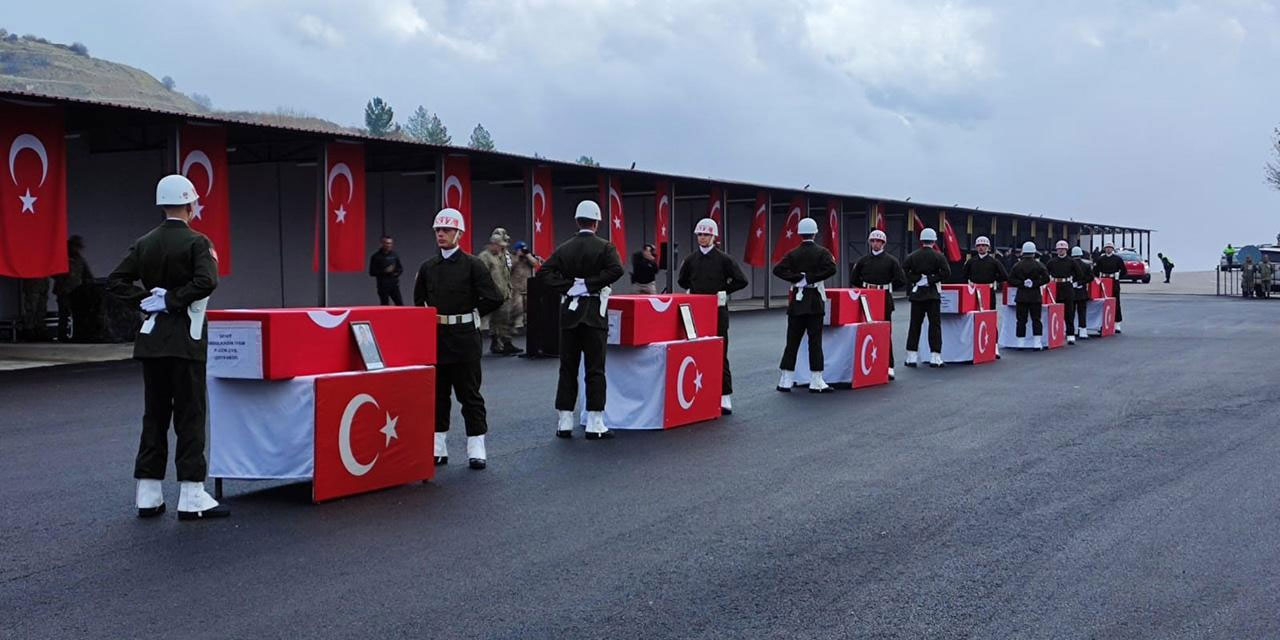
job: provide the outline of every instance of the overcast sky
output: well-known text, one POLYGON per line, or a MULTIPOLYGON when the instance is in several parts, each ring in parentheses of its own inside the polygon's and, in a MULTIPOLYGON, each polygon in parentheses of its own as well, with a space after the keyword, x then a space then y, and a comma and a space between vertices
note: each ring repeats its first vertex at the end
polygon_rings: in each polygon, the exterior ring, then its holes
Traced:
POLYGON ((179 90, 208 94, 217 108, 269 110, 288 105, 344 124, 361 125, 363 105, 374 94, 391 102, 401 122, 419 103, 440 114, 458 143, 481 121, 503 150, 571 160, 584 153, 614 165, 812 188, 1153 227, 1156 250, 1164 250, 1185 270, 1207 269, 1225 243, 1274 242, 1280 227, 1280 195, 1262 180, 1272 129, 1280 123, 1280 0, 1049 2, 834 0, 695 1, 517 0, 454 2, 420 0, 147 2, 11 2, 0 19, 9 30, 87 44, 92 54, 176 79, 179 90))

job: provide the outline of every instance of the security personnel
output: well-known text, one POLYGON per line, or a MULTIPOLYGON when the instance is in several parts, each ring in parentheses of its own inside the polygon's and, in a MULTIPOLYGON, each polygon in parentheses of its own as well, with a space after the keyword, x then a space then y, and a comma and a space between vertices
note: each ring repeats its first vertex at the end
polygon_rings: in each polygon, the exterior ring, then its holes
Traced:
MULTIPOLYGON (((1049 271, 1037 258, 1037 253, 1035 243, 1028 241, 1023 244, 1021 258, 1009 272, 1009 282, 1017 288, 1015 300, 1016 314, 1016 336, 1023 339, 1026 335, 1026 322, 1030 317, 1033 334, 1038 338, 1043 335, 1041 288, 1050 281, 1049 271)), ((1043 346, 1037 343, 1036 350, 1043 350, 1043 346)))
POLYGON ((1120 296, 1120 279, 1127 276, 1127 270, 1123 259, 1114 253, 1114 243, 1110 241, 1105 241, 1103 252, 1095 261, 1093 271, 1096 276, 1112 279, 1113 285, 1113 295, 1116 301, 1115 324, 1115 333, 1121 333, 1121 326, 1122 316, 1120 296))
POLYGON ((1066 333, 1066 343, 1075 345, 1076 339, 1076 317, 1077 307, 1075 303, 1076 287, 1077 283, 1088 278, 1086 274, 1081 273, 1079 263, 1074 259, 1068 256, 1069 244, 1064 240, 1059 240, 1055 245, 1055 254, 1046 265, 1054 290, 1056 302, 1064 304, 1064 310, 1066 333))
POLYGON ((109 292, 126 303, 136 305, 147 314, 135 341, 134 358, 142 362, 145 402, 142 433, 133 476, 137 479, 136 503, 139 518, 157 516, 165 511, 162 485, 168 453, 167 434, 171 417, 176 437, 175 464, 180 487, 178 520, 194 520, 230 516, 230 511, 205 491, 207 464, 204 454, 205 444, 207 330, 204 316, 208 298, 218 285, 217 256, 209 239, 189 227, 198 195, 194 185, 183 175, 168 175, 158 182, 155 201, 167 218, 155 228, 135 241, 108 279, 109 292))
POLYGON ((549 290, 562 296, 560 320, 560 368, 555 407, 558 412, 557 437, 572 438, 573 412, 577 405, 579 362, 585 370, 585 397, 587 413, 586 438, 592 440, 612 438, 614 434, 605 427, 603 418, 606 402, 606 384, 607 300, 612 284, 625 275, 616 246, 595 234, 602 217, 597 202, 584 200, 576 207, 575 220, 579 229, 576 236, 559 246, 541 267, 536 276, 549 290))
POLYGON ((691 253, 684 261, 679 272, 677 282, 679 286, 694 294, 713 294, 717 296, 718 306, 717 335, 723 338, 724 352, 721 408, 724 415, 732 414, 732 379, 728 356, 728 343, 729 315, 727 305, 728 295, 747 287, 748 281, 740 268, 730 256, 715 246, 719 237, 718 225, 713 219, 705 218, 697 223, 694 230, 699 250, 691 253))
POLYGON ((381 248, 370 256, 368 272, 370 276, 375 278, 377 294, 382 306, 394 305, 403 306, 399 282, 403 269, 399 256, 394 250, 394 239, 387 234, 381 237, 381 248))
MULTIPOLYGON (((850 282, 863 288, 879 289, 884 291, 884 319, 892 323, 892 314, 895 308, 892 292, 895 287, 905 286, 907 282, 905 274, 898 260, 883 250, 888 238, 883 231, 876 229, 871 232, 868 239, 871 253, 860 258, 852 268, 850 282)), ((889 379, 895 378, 893 349, 889 351, 889 379)))
POLYGON ((1084 259, 1084 254, 1082 248, 1074 245, 1071 249, 1072 260, 1076 263, 1077 270, 1073 284, 1072 296, 1077 324, 1076 335, 1081 339, 1087 339, 1089 335, 1087 328, 1087 310, 1090 297, 1090 285, 1092 281, 1092 270, 1084 259))
POLYGON ((830 392, 831 388, 823 381, 824 359, 821 333, 825 311, 825 289, 822 282, 836 273, 836 266, 831 252, 813 241, 819 230, 816 221, 807 217, 798 221, 797 230, 803 242, 785 255, 773 270, 775 276, 792 284, 793 295, 788 305, 786 343, 780 366, 781 376, 777 389, 789 393, 794 385, 794 367, 801 339, 807 334, 810 376, 809 392, 814 393, 830 392))
POLYGON ((460 239, 466 230, 462 214, 455 209, 445 208, 438 213, 433 222, 436 241, 440 253, 422 263, 415 277, 414 306, 429 306, 437 309, 437 362, 436 367, 434 461, 437 466, 448 464, 447 435, 450 424, 451 392, 459 402, 467 436, 467 452, 470 469, 484 469, 487 464, 484 436, 487 432, 486 409, 481 391, 482 377, 482 339, 479 329, 479 318, 494 311, 504 302, 482 260, 459 249, 460 239))
POLYGON ((1270 298, 1275 273, 1274 266, 1268 254, 1263 254, 1261 262, 1258 266, 1259 279, 1262 285, 1261 291, 1264 298, 1270 298))
POLYGON ((929 345, 932 353, 929 366, 935 368, 945 366, 942 357, 942 335, 940 311, 940 284, 950 277, 950 267, 948 261, 935 247, 937 239, 936 231, 926 227, 920 234, 921 247, 909 255, 903 264, 908 284, 912 287, 908 296, 911 303, 911 314, 906 346, 907 352, 906 367, 916 367, 918 362, 918 348, 922 325, 927 315, 929 323, 929 345))
POLYGON ((514 355, 523 351, 514 345, 511 337, 513 324, 512 315, 512 262, 510 254, 507 250, 508 240, 505 229, 499 227, 491 234, 487 248, 477 256, 485 266, 496 288, 503 298, 503 304, 489 316, 489 328, 491 340, 490 352, 496 355, 514 355))
POLYGON ((985 306, 986 311, 996 309, 996 290, 999 284, 1008 281, 1008 274, 1007 269, 1001 261, 991 254, 991 244, 989 238, 980 235, 975 242, 976 253, 967 260, 963 267, 963 275, 970 285, 983 285, 991 291, 985 306))

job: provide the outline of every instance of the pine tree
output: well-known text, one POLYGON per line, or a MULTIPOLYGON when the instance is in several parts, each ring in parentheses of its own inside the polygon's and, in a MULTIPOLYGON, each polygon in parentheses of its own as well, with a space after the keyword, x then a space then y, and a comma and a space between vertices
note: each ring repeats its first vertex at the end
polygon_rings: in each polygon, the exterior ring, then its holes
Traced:
POLYGON ((400 128, 394 124, 394 112, 391 106, 383 101, 380 97, 375 97, 370 100, 365 109, 365 119, 366 127, 370 135, 382 137, 400 128))
POLYGON ((431 144, 440 145, 452 145, 452 139, 448 132, 447 128, 442 122, 437 114, 432 114, 427 131, 427 137, 426 141, 431 144))
POLYGON ((428 142, 431 115, 424 107, 420 105, 407 120, 404 126, 405 133, 417 141, 428 142))
POLYGON ((590 156, 582 155, 575 161, 579 164, 594 167, 598 167, 601 165, 590 156))
POLYGON ((492 151, 496 149, 494 142, 488 131, 480 124, 477 124, 471 135, 468 145, 470 148, 485 151, 492 151))

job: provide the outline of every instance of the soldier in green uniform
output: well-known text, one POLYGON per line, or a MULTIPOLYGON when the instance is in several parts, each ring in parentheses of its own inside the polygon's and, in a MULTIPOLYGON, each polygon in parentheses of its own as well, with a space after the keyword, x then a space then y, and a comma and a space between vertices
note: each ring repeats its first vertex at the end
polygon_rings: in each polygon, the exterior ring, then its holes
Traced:
POLYGON ((1257 272, 1256 266, 1253 263, 1251 256, 1246 256, 1245 261, 1241 266, 1240 277, 1242 295, 1247 298, 1253 297, 1257 272))
POLYGON ((50 279, 46 277, 39 278, 27 278, 21 279, 22 320, 21 327, 25 339, 33 341, 43 341, 48 338, 45 320, 48 304, 48 296, 50 288, 50 279))
POLYGON ((920 235, 921 247, 909 255, 903 263, 903 269, 911 289, 908 297, 911 302, 911 313, 906 346, 906 367, 916 367, 918 362, 918 348, 923 321, 927 316, 929 323, 929 333, 928 337, 931 354, 929 366, 935 368, 945 366, 942 357, 942 338, 940 308, 941 299, 939 285, 951 275, 948 260, 934 247, 937 240, 936 230, 925 228, 920 235))
POLYGON ((514 355, 523 351, 512 343, 512 318, 511 314, 512 302, 512 263, 510 255, 507 250, 508 242, 505 229, 497 228, 490 237, 486 251, 480 253, 478 257, 487 269, 494 284, 503 298, 503 304, 489 316, 490 339, 490 352, 497 355, 514 355))
POLYGON ((1270 298, 1274 275, 1274 265, 1270 260, 1269 255, 1263 254, 1262 261, 1259 267, 1259 273, 1262 286, 1262 296, 1265 298, 1270 298))
POLYGON ((137 479, 136 505, 139 517, 157 516, 165 511, 162 487, 168 453, 167 434, 171 418, 176 436, 175 464, 180 487, 178 520, 194 520, 229 516, 229 511, 205 491, 207 464, 204 453, 205 443, 207 332, 204 316, 208 298, 218 285, 216 253, 209 239, 189 227, 197 197, 196 188, 183 175, 168 175, 157 184, 156 201, 167 218, 158 226, 135 241, 108 279, 109 292, 126 303, 136 305, 147 314, 135 342, 134 357, 142 362, 145 399, 142 433, 133 476, 137 479))

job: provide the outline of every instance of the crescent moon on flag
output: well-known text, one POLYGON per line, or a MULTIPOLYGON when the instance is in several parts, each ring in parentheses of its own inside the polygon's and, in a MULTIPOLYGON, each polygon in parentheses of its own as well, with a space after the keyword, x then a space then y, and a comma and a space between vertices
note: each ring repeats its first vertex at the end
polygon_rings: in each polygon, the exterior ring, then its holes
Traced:
POLYGON ((456 188, 458 192, 458 204, 457 208, 461 207, 464 191, 461 181, 456 175, 451 175, 446 178, 444 188, 444 198, 446 206, 451 206, 449 198, 450 189, 456 188))
POLYGON ((659 211, 662 211, 664 209, 669 208, 669 195, 664 194, 659 201, 659 211))
POLYGON ((863 340, 860 349, 860 359, 861 363, 860 367, 863 375, 870 375, 871 371, 871 367, 866 353, 867 347, 873 345, 873 336, 869 333, 863 340))
POLYGON ((332 167, 327 178, 327 194, 330 200, 332 200, 332 188, 335 177, 340 175, 346 177, 350 186, 346 203, 351 202, 351 198, 354 191, 354 178, 348 166, 345 162, 339 162, 332 167))
POLYGON ((208 179, 208 186, 204 194, 206 197, 211 191, 214 180, 214 171, 209 157, 202 150, 192 150, 187 155, 184 160, 181 168, 181 172, 184 176, 188 176, 189 169, 194 165, 200 165, 204 167, 207 173, 208 179))
MULTIPOLYGON (((693 399, 685 399, 683 381, 685 372, 690 364, 696 364, 692 356, 686 355, 682 361, 678 370, 677 381, 677 399, 680 406, 683 410, 687 410, 693 405, 693 399)), ((696 389, 694 396, 696 399, 696 389)))
POLYGON ((718 200, 714 202, 714 203, 708 216, 714 219, 719 211, 721 210, 721 202, 718 200))
POLYGON ((372 396, 362 393, 353 397, 346 406, 341 419, 338 438, 339 453, 343 464, 347 471, 354 476, 363 476, 373 468, 378 458, 378 454, 367 464, 361 464, 355 457, 351 449, 350 434, 354 417, 359 408, 366 404, 372 404, 376 409, 378 405, 372 396))
POLYGON ((545 192, 541 184, 535 183, 532 190, 532 204, 535 217, 541 217, 544 211, 546 199, 545 192))
POLYGON ((311 321, 322 328, 328 329, 332 329, 342 325, 349 315, 350 309, 339 314, 335 315, 325 310, 315 310, 313 311, 308 311, 307 314, 311 321))
POLYGON ((767 207, 767 203, 761 203, 759 207, 756 209, 755 216, 757 217, 761 217, 765 214, 767 207))
POLYGON ((985 354, 987 343, 987 334, 988 322, 980 322, 978 328, 978 346, 979 354, 985 354))
POLYGON ((659 295, 654 297, 648 297, 647 299, 652 308, 659 313, 665 313, 670 307, 673 301, 673 298, 669 297, 664 301, 659 295))
POLYGON ((25 149, 32 149, 39 157, 42 164, 42 173, 40 182, 38 186, 42 186, 47 178, 48 166, 48 155, 45 147, 39 138, 31 134, 24 134, 15 137, 10 147, 8 159, 11 178, 16 186, 15 161, 18 154, 25 149))
POLYGON ((611 184, 609 188, 609 195, 610 215, 614 215, 613 204, 616 200, 617 203, 617 209, 616 211, 620 213, 622 210, 622 204, 618 193, 611 184))

